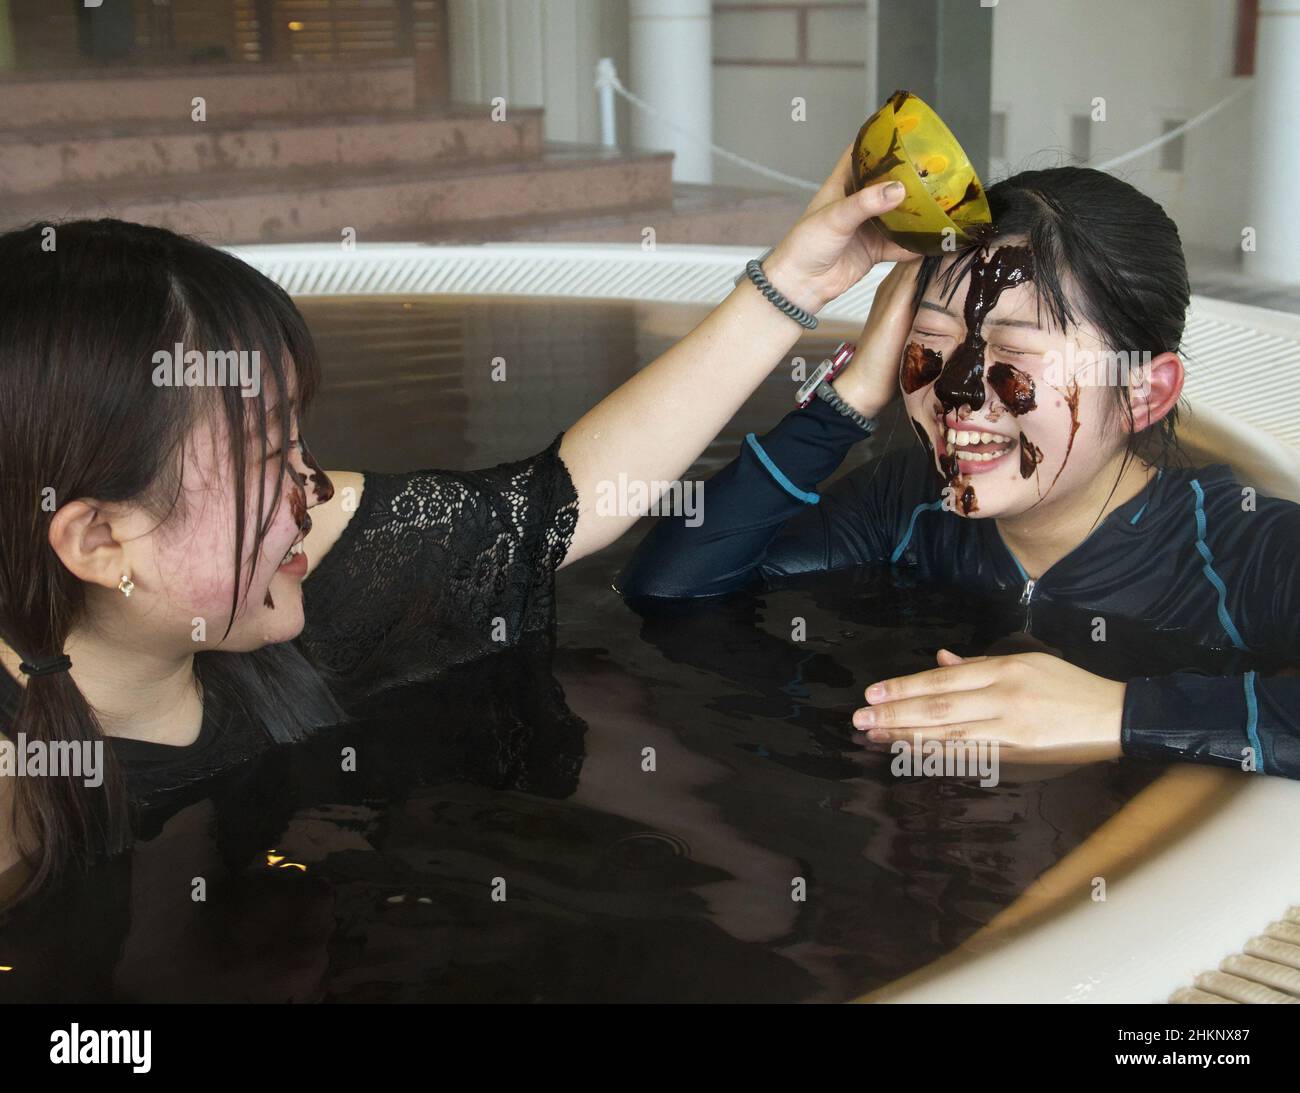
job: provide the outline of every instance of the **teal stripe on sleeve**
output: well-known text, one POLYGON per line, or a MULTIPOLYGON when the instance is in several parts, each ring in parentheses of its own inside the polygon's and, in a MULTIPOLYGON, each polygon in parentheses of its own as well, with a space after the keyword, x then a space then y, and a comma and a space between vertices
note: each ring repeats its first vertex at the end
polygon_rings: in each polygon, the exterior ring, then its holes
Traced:
POLYGON ((759 460, 775 481, 790 495, 807 504, 817 504, 820 500, 820 496, 816 493, 802 490, 795 486, 772 460, 756 439, 755 434, 751 432, 746 435, 746 442, 756 455, 759 460))
POLYGON ((911 515, 904 537, 895 548, 890 557, 891 564, 897 562, 902 555, 912 538, 916 522, 921 512, 939 510, 943 503, 941 499, 931 503, 923 503, 916 506, 911 515))
POLYGON ((1246 734, 1254 751, 1256 762, 1256 772, 1265 774, 1263 753, 1258 731, 1258 703, 1255 688, 1256 671, 1246 672, 1243 678, 1243 687, 1247 713, 1246 728, 1246 734))
POLYGON ((1222 626, 1235 647, 1243 651, 1247 648, 1241 637, 1239 632, 1227 610, 1226 600, 1227 592, 1226 586, 1213 567, 1213 556, 1205 539, 1207 526, 1204 510, 1204 493, 1198 479, 1192 479, 1190 484, 1195 496, 1196 549, 1204 560, 1203 573, 1216 592, 1218 600, 1217 612, 1222 626))

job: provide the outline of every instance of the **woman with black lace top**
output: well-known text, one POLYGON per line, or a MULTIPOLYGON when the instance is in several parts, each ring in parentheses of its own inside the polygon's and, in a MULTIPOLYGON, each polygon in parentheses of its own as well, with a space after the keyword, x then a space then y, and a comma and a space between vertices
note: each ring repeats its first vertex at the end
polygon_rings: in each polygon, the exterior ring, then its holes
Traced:
MULTIPOLYGON (((33 226, 0 236, 0 677, 0 895, 28 896, 67 869, 128 845, 132 802, 204 778, 274 742, 292 741, 342 718, 355 700, 463 663, 550 629, 554 570, 614 542, 636 517, 597 515, 594 498, 602 480, 669 481, 679 477, 799 337, 801 325, 746 279, 688 335, 532 457, 472 474, 426 469, 397 474, 320 469, 298 426, 318 387, 317 359, 305 322, 283 290, 234 256, 159 228, 104 220, 33 226), (235 383, 174 382, 185 367, 256 352, 261 367, 235 383), (86 765, 39 777, 16 760, 58 744, 86 765)), ((775 291, 810 314, 860 280, 876 262, 906 257, 869 223, 901 197, 879 186, 851 195, 848 148, 827 180, 762 268, 775 291)))

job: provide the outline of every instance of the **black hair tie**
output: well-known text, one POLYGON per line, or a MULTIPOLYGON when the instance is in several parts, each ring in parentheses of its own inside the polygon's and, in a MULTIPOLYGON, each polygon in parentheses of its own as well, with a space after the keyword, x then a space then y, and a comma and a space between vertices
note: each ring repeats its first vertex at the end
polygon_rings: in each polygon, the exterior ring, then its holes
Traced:
POLYGON ((34 664, 24 661, 20 662, 19 668, 24 673, 30 676, 39 676, 48 675, 67 670, 71 667, 71 661, 69 655, 62 654, 34 664))

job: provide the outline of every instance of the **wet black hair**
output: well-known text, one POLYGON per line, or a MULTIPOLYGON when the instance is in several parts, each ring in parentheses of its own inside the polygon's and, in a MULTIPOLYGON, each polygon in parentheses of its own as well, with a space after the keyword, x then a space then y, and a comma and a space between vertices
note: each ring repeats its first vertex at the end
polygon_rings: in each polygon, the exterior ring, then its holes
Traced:
MULTIPOLYGON (((987 189, 994 235, 982 242, 996 246, 999 238, 1023 238, 1034 258, 1034 284, 1040 321, 1044 307, 1059 329, 1082 322, 1091 323, 1109 349, 1133 354, 1179 352, 1190 295, 1187 267, 1177 227, 1158 203, 1124 180, 1090 167, 1065 166, 1015 173, 987 189)), ((1129 425, 1124 467, 1135 456, 1150 464, 1167 465, 1181 459, 1176 437, 1178 406, 1149 428, 1135 433, 1128 385, 1116 384, 1117 403, 1129 425)), ((946 302, 981 251, 978 245, 960 250, 939 281, 946 302)), ((924 257, 919 268, 913 305, 917 309, 947 255, 924 257)))
MULTIPOLYGON (((29 662, 57 655, 85 610, 87 586, 64 566, 48 543, 52 509, 75 497, 140 504, 163 524, 185 502, 180 487, 187 438, 198 424, 226 418, 235 501, 235 578, 227 636, 254 574, 240 587, 245 555, 256 558, 280 504, 289 446, 282 445, 274 493, 267 504, 264 474, 258 475, 257 511, 265 515, 253 529, 253 551, 245 551, 246 478, 249 467, 267 464, 271 414, 286 438, 291 432, 290 392, 301 409, 310 404, 319 382, 319 362, 305 321, 283 288, 231 254, 162 228, 101 219, 34 224, 0 235, 0 615, 0 638, 29 662), (261 384, 256 397, 246 397, 236 385, 162 386, 153 383, 154 354, 179 342, 189 351, 259 351, 261 384), (253 436, 261 438, 261 463, 246 458, 253 436)), ((106 768, 103 785, 90 789, 74 776, 14 779, 14 835, 30 877, 19 900, 55 879, 72 863, 85 864, 130 845, 130 800, 111 748, 102 745, 106 768)), ((213 699, 259 726, 271 742, 298 740, 316 726, 347 720, 325 679, 294 643, 284 642, 245 652, 196 650, 195 671, 206 706, 213 699)), ((102 726, 69 672, 28 677, 9 735, 44 742, 103 742, 102 726)))

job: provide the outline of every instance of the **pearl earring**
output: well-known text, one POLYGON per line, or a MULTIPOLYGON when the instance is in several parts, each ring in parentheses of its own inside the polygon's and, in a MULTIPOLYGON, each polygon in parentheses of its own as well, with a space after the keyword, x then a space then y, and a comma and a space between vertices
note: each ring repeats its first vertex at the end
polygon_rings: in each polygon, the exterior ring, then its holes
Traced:
POLYGON ((134 582, 124 573, 118 586, 118 590, 122 592, 124 596, 129 598, 134 588, 134 582))

